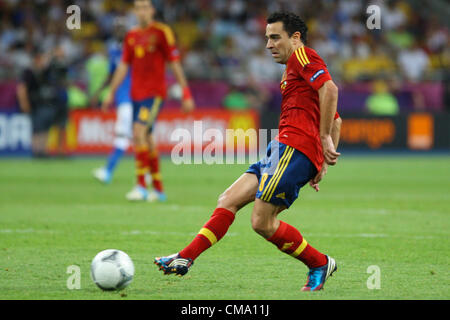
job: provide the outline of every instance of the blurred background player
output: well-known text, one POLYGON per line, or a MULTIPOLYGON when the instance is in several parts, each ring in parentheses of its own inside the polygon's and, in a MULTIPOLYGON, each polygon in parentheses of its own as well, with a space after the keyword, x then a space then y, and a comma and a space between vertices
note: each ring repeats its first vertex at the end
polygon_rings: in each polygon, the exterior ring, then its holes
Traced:
POLYGON ((337 111, 338 89, 332 80, 325 63, 315 51, 305 45, 307 40, 307 25, 294 13, 274 13, 267 18, 266 45, 276 63, 287 65, 280 86, 282 94, 281 113, 279 125, 279 135, 268 145, 266 157, 254 164, 219 197, 217 206, 212 216, 191 243, 180 252, 170 256, 155 259, 155 263, 166 274, 186 274, 196 258, 222 238, 227 232, 234 220, 237 212, 248 204, 254 202, 251 220, 254 231, 273 244, 281 251, 301 261, 309 268, 308 279, 301 291, 316 291, 322 289, 325 282, 337 268, 335 260, 312 247, 296 228, 278 219, 279 214, 290 207, 297 198, 301 188, 308 183, 319 192, 319 183, 327 172, 328 165, 335 165, 340 155, 336 150, 339 141, 341 120, 337 111))
MULTIPOLYGON (((110 184, 114 171, 122 157, 129 147, 132 136, 132 124, 133 110, 132 101, 130 96, 131 82, 131 70, 129 70, 125 78, 116 91, 115 98, 115 104, 117 107, 117 118, 115 126, 115 131, 114 148, 108 158, 106 166, 94 170, 93 174, 96 179, 103 183, 110 184)), ((115 71, 120 63, 122 56, 123 41, 127 32, 127 22, 125 17, 116 17, 114 23, 114 38, 108 44, 108 52, 110 64, 110 76, 101 88, 97 92, 92 99, 91 104, 96 105, 102 92, 109 84, 115 71)), ((102 111, 106 112, 108 105, 103 105, 102 111)))
POLYGON ((181 65, 179 52, 175 45, 175 38, 171 28, 164 24, 154 21, 155 9, 150 0, 134 0, 134 8, 138 23, 138 27, 130 31, 125 38, 122 60, 114 74, 111 85, 111 90, 104 102, 102 108, 106 108, 113 102, 115 93, 131 68, 131 97, 133 101, 133 140, 135 149, 137 184, 125 197, 131 201, 165 201, 166 197, 163 188, 159 165, 159 157, 152 133, 154 124, 166 95, 165 64, 169 62, 176 79, 183 90, 182 109, 191 112, 194 108, 194 103, 181 65), (145 176, 150 170, 154 190, 149 194, 145 176))
POLYGON ((30 114, 32 125, 32 153, 34 157, 40 158, 44 158, 49 156, 47 152, 47 143, 50 129, 53 125, 58 131, 58 138, 59 146, 58 151, 59 155, 64 155, 65 129, 68 116, 67 94, 66 85, 67 68, 64 63, 64 54, 61 48, 57 47, 52 52, 47 52, 41 48, 34 48, 33 61, 32 65, 24 70, 20 81, 17 86, 17 98, 22 112, 30 114))

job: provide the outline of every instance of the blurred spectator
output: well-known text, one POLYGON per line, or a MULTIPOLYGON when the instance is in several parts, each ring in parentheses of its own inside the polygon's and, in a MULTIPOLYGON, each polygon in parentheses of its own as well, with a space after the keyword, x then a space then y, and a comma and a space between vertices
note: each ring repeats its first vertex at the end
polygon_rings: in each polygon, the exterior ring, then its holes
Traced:
POLYGON ((255 50, 253 54, 248 57, 246 65, 248 69, 248 75, 251 80, 259 83, 272 82, 280 82, 284 67, 275 63, 269 52, 265 49, 264 45, 257 50, 255 50))
MULTIPOLYGON (((91 43, 89 58, 86 62, 86 69, 88 80, 88 94, 91 98, 98 95, 100 89, 102 88, 109 77, 109 64, 108 59, 104 53, 103 46, 99 43, 91 43)), ((100 99, 101 101, 104 93, 100 93, 100 99)))
POLYGON ((388 32, 386 36, 387 43, 394 49, 396 50, 400 50, 405 49, 409 47, 413 44, 414 40, 414 36, 409 31, 405 25, 401 26, 388 32))
POLYGON ((193 46, 186 54, 184 58, 184 69, 186 73, 190 75, 190 79, 212 79, 216 78, 213 69, 213 62, 214 58, 210 52, 205 52, 204 49, 205 45, 203 40, 198 40, 193 46))
POLYGON ((389 0, 382 4, 382 28, 387 30, 391 30, 396 29, 405 24, 407 20, 407 16, 406 16, 404 7, 401 1, 393 0, 389 0))
MULTIPOLYGON (((450 64, 449 35, 445 14, 433 11, 428 2, 400 0, 304 0, 300 1, 284 0, 257 0, 253 1, 235 0, 226 1, 220 0, 153 0, 160 19, 172 26, 176 33, 188 77, 194 79, 244 83, 250 81, 279 83, 280 74, 279 67, 264 54, 265 19, 269 13, 278 10, 289 10, 299 13, 307 23, 310 30, 308 44, 323 57, 336 81, 344 80, 350 83, 386 76, 415 81, 442 80, 450 64), (381 30, 370 30, 366 28, 366 8, 372 4, 380 5, 382 15, 381 30), (422 43, 422 50, 417 49, 416 41, 422 43), (418 63, 411 64, 412 59, 417 59, 418 63)), ((37 44, 49 51, 61 46, 65 51, 71 80, 76 86, 70 86, 70 105, 80 104, 86 100, 82 91, 85 87, 91 94, 104 75, 102 57, 105 43, 113 37, 113 22, 116 16, 125 16, 131 29, 136 20, 130 10, 132 0, 42 0, 36 1, 0 0, 0 79, 19 79, 19 70, 31 66, 31 48, 37 44), (65 25, 66 7, 73 4, 80 6, 83 14, 81 30, 68 30, 65 25)))
POLYGON ((250 105, 246 93, 245 93, 243 88, 238 86, 239 85, 231 85, 229 91, 224 98, 223 103, 223 105, 226 109, 231 110, 244 110, 249 109, 250 105))
POLYGON ((373 82, 372 87, 373 92, 366 101, 366 108, 368 112, 374 115, 381 116, 393 116, 399 114, 399 107, 398 102, 396 98, 393 94, 389 92, 386 82, 379 80, 373 82))
POLYGON ((401 50, 398 57, 398 62, 401 71, 405 78, 410 81, 417 81, 423 79, 425 73, 430 64, 429 57, 425 52, 420 46, 418 42, 414 42, 410 48, 401 50))
POLYGON ((261 86, 259 82, 250 79, 247 84, 246 93, 248 103, 250 108, 255 110, 264 111, 269 108, 270 94, 266 89, 261 86))

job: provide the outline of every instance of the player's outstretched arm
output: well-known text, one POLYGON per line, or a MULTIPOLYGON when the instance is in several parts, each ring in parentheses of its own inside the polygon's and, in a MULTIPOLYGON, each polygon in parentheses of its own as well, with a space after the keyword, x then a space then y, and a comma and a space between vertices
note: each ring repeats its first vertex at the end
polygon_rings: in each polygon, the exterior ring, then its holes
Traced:
POLYGON ((190 112, 194 110, 195 108, 195 104, 190 91, 189 88, 185 75, 180 62, 179 61, 175 61, 170 63, 170 66, 178 83, 182 89, 183 90, 182 103, 182 110, 186 112, 190 112))
POLYGON ((111 83, 110 87, 110 91, 106 97, 102 104, 102 110, 107 110, 112 103, 113 103, 115 94, 119 86, 121 85, 128 73, 129 67, 129 65, 124 62, 121 62, 114 73, 111 83))
POLYGON ((320 136, 322 144, 325 162, 326 164, 331 165, 335 165, 340 154, 341 153, 336 152, 336 148, 332 138, 332 131, 334 120, 336 113, 337 109, 338 93, 338 89, 332 80, 328 80, 330 81, 325 82, 318 92, 319 93, 320 113, 320 136))

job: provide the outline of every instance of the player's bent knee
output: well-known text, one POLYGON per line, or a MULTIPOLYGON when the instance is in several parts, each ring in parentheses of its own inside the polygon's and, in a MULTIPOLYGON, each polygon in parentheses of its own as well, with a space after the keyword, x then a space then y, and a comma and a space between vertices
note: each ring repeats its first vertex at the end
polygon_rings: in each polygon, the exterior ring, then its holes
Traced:
POLYGON ((270 217, 262 217, 258 215, 254 214, 252 214, 251 221, 252 229, 257 233, 263 237, 267 239, 271 237, 275 232, 276 230, 274 226, 276 225, 274 218, 270 217))
POLYGON ((251 222, 253 230, 260 235, 267 239, 271 237, 276 231, 279 225, 279 222, 277 218, 278 214, 283 208, 261 200, 257 198, 255 204, 251 217, 251 222))
POLYGON ((268 224, 268 223, 257 219, 252 217, 252 229, 258 234, 267 239, 270 238, 271 234, 272 234, 271 229, 268 224))

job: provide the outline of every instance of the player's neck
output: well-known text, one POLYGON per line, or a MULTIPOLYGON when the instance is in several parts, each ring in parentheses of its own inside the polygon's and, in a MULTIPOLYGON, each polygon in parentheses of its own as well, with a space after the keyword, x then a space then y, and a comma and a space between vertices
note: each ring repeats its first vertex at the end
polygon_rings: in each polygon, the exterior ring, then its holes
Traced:
POLYGON ((154 20, 152 19, 149 20, 141 23, 139 25, 140 30, 141 29, 146 29, 151 25, 153 24, 154 20))
MULTIPOLYGON (((288 61, 289 59, 294 53, 294 52, 300 48, 301 48, 305 45, 301 42, 300 43, 292 46, 292 50, 290 51, 288 57, 289 55, 288 61)), ((287 64, 287 60, 286 63, 284 64, 287 64)))
POLYGON ((292 54, 293 53, 298 49, 304 47, 304 45, 301 41, 300 43, 293 46, 293 50, 292 54))

